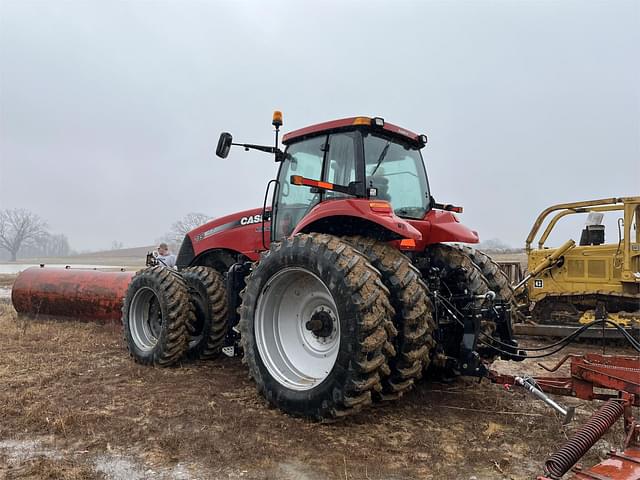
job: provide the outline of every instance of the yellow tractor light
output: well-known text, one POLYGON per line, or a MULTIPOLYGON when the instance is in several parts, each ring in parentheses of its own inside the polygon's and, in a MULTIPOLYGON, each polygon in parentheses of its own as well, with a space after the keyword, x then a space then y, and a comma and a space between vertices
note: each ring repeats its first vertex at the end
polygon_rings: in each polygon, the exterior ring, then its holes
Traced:
POLYGON ((278 128, 279 127, 283 125, 283 116, 281 111, 280 111, 275 110, 273 114, 272 121, 272 125, 278 128))
POLYGON ((385 201, 372 201, 370 202, 369 203, 370 208, 373 212, 380 213, 385 213, 389 214, 393 213, 393 211, 390 203, 385 201))
POLYGON ((353 122, 352 124, 355 125, 371 125, 371 119, 367 117, 356 117, 353 122))

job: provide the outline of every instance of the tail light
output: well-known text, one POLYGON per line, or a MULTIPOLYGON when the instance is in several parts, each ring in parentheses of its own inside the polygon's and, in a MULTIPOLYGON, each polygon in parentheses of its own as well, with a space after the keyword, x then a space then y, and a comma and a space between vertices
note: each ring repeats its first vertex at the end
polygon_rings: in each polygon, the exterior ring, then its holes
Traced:
POLYGON ((416 247, 416 243, 414 239, 405 239, 407 238, 400 240, 400 247, 403 248, 414 248, 416 247))

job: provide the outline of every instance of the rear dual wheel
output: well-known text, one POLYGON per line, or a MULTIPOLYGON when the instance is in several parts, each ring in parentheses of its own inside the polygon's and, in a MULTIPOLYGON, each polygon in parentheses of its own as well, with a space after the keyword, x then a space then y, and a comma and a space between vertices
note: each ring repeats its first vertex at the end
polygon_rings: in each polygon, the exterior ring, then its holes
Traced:
POLYGON ((456 245, 455 247, 465 254, 479 269, 486 281, 488 286, 496 295, 495 300, 509 305, 512 322, 519 322, 521 315, 518 310, 517 302, 514 295, 514 291, 510 283, 509 278, 500 267, 490 256, 483 252, 474 248, 464 245, 456 245))
MULTIPOLYGON (((432 244, 417 259, 417 265, 425 278, 431 278, 436 271, 439 278, 438 296, 444 304, 437 307, 440 311, 457 310, 461 316, 467 309, 472 311, 482 307, 485 302, 484 296, 492 289, 480 269, 472 260, 468 254, 456 246, 445 244, 432 244)), ((455 325, 445 333, 440 342, 446 354, 458 358, 463 332, 463 325, 455 325)), ((488 337, 492 337, 496 329, 496 323, 492 319, 482 318, 480 326, 480 342, 486 342, 488 337)), ((494 354, 486 355, 480 352, 482 358, 490 361, 494 359, 494 354)))
POLYGON ((273 405, 291 414, 319 419, 331 419, 355 412, 372 401, 372 395, 382 391, 381 377, 387 374, 389 369, 384 351, 389 348, 387 321, 394 314, 389 299, 389 292, 382 282, 379 274, 362 254, 338 238, 330 235, 313 233, 294 236, 281 242, 273 243, 247 278, 247 286, 242 295, 240 328, 245 361, 260 393, 273 405))
POLYGON ((398 333, 392 341, 394 353, 389 359, 390 374, 382 379, 383 388, 382 399, 398 397, 410 389, 417 380, 421 378, 430 361, 430 353, 435 344, 433 337, 435 326, 433 315, 433 307, 426 287, 418 270, 404 254, 392 246, 369 237, 356 236, 344 238, 366 256, 375 268, 380 271, 384 283, 390 291, 390 299, 395 311, 392 321, 398 333))

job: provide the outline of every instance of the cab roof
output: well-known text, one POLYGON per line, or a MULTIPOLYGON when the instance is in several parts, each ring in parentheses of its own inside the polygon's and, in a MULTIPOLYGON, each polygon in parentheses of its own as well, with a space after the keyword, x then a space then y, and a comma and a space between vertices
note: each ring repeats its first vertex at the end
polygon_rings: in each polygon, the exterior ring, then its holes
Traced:
POLYGON ((358 127, 367 129, 372 131, 379 130, 383 131, 416 143, 420 143, 420 136, 413 132, 385 121, 379 117, 358 116, 329 121, 308 126, 288 133, 283 136, 282 143, 286 145, 302 139, 306 137, 346 129, 350 127, 358 127))

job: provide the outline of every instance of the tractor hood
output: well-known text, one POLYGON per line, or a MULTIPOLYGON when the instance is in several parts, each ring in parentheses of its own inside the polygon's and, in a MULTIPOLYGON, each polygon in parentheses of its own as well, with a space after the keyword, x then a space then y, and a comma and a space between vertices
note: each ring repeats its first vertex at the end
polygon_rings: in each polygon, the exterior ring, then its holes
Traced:
POLYGON ((199 227, 189 232, 188 234, 194 242, 199 242, 217 233, 244 226, 260 223, 262 222, 262 208, 255 208, 248 210, 238 212, 214 219, 199 227))
MULTIPOLYGON (((265 249, 263 242, 263 235, 262 208, 255 208, 217 218, 189 232, 185 237, 178 258, 178 265, 189 265, 201 254, 214 249, 240 253, 252 260, 257 260, 259 252, 265 249)), ((266 221, 265 224, 264 241, 267 248, 269 244, 269 229, 270 222, 266 221)))

